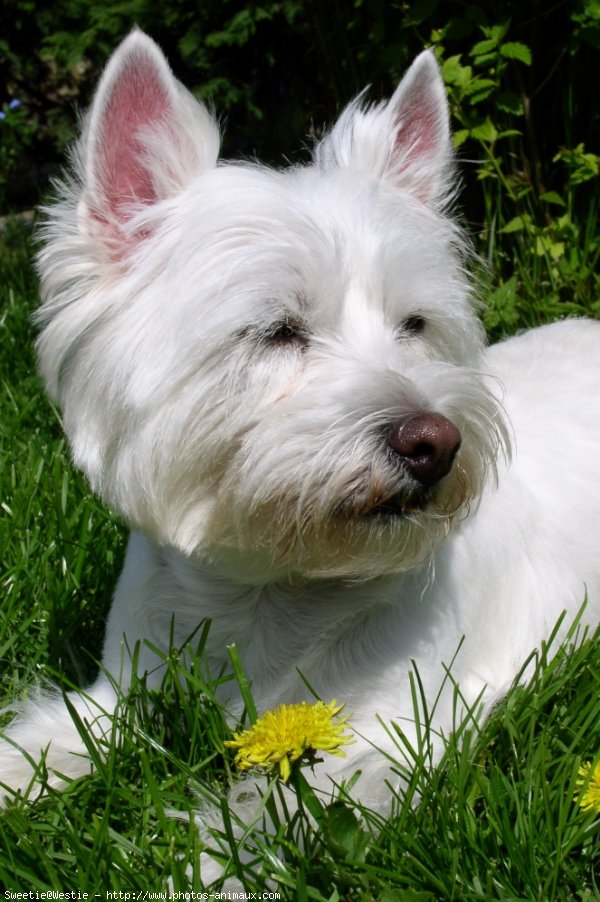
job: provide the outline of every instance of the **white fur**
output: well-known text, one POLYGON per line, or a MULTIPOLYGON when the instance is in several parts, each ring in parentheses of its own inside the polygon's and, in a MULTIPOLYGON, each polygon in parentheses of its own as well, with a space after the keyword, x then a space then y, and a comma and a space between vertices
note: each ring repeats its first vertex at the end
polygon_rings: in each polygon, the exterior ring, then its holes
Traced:
MULTIPOLYGON (((144 639, 166 651, 171 637, 182 643, 205 617, 213 620, 207 647, 216 671, 226 662, 226 645, 236 642, 259 710, 310 697, 299 671, 322 698, 343 700, 359 737, 346 759, 330 758, 316 772, 321 787, 363 769, 355 792, 366 803, 385 805, 390 775, 382 750, 394 751, 384 725, 396 720, 410 736, 415 730, 408 675, 415 661, 429 702, 435 698, 464 635, 452 672, 467 703, 497 698, 566 609, 571 620, 587 595, 586 622, 596 623, 600 606, 600 568, 596 544, 600 528, 600 324, 581 320, 548 325, 485 350, 463 263, 466 248, 458 228, 444 213, 451 157, 444 89, 432 54, 419 56, 389 103, 369 108, 355 101, 316 149, 312 165, 277 172, 252 164, 216 164, 218 129, 208 114, 175 82, 159 49, 135 31, 111 58, 74 157, 75 170, 50 214, 39 265, 42 282, 40 365, 50 393, 60 402, 75 461, 104 500, 122 514, 134 529, 107 627, 102 666, 126 690, 130 678, 125 650, 144 639), (415 482, 388 452, 386 427, 415 411, 440 413, 459 428, 463 443, 450 473, 433 487, 423 510, 411 510, 415 482), (389 496, 406 500, 405 516, 374 515, 373 510, 389 496), (281 322, 292 323, 292 339, 272 340, 281 322), (417 315, 427 324, 417 335, 406 324, 417 315), (135 85, 143 81, 146 94, 138 110, 135 85)), ((90 771, 83 743, 61 698, 25 704, 0 747, 0 782, 25 790, 42 748, 49 771, 74 776, 90 771)), ((116 694, 104 674, 85 694, 70 697, 92 730, 107 731, 116 694)), ((434 727, 448 733, 454 724, 450 685, 436 707, 434 727)), ((158 658, 143 644, 138 667, 160 681, 158 658)))

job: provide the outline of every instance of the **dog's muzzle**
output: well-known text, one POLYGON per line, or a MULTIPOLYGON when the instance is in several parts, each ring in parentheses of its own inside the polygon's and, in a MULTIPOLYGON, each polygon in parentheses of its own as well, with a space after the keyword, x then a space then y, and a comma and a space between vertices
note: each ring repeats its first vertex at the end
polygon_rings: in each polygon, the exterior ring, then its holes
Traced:
POLYGON ((368 494, 355 490, 345 497, 335 512, 348 519, 368 517, 399 518, 410 516, 426 509, 429 504, 436 485, 451 471, 462 441, 459 429, 449 420, 438 413, 415 413, 398 419, 387 426, 382 437, 386 443, 388 466, 383 470, 371 471, 368 487, 368 494))
POLYGON ((376 502, 367 513, 371 515, 402 517, 417 513, 427 507, 432 489, 450 472, 461 444, 461 435, 456 426, 442 415, 433 413, 412 414, 397 420, 388 427, 386 435, 388 450, 400 469, 411 478, 413 485, 376 502))

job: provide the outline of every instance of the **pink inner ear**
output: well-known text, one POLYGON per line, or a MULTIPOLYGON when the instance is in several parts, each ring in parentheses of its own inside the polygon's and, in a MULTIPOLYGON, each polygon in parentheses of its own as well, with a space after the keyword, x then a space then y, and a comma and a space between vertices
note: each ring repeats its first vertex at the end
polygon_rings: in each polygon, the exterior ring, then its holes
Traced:
POLYGON ((398 118, 398 130, 395 143, 395 153, 408 165, 415 163, 422 157, 436 157, 439 151, 442 138, 442 130, 439 118, 439 108, 433 97, 425 92, 420 92, 417 97, 409 97, 404 102, 398 118))
POLYGON ((447 117, 447 108, 441 82, 435 72, 421 71, 399 98, 394 112, 396 132, 390 163, 394 178, 423 203, 429 203, 443 191, 446 165, 450 158, 449 131, 447 117))
POLYGON ((140 139, 140 132, 164 121, 171 110, 171 99, 162 78, 153 61, 137 53, 128 60, 111 90, 102 113, 99 132, 96 145, 94 166, 100 198, 100 216, 103 210, 111 217, 124 222, 128 217, 127 208, 152 203, 157 199, 148 159, 144 157, 143 145, 140 139))

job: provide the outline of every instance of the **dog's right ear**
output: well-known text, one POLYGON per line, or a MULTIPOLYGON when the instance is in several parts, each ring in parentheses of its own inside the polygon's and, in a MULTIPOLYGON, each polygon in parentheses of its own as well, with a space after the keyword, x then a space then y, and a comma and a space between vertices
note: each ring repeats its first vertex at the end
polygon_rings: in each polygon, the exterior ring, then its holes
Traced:
POLYGON ((79 150, 83 172, 83 192, 80 209, 91 232, 110 246, 114 256, 123 257, 129 246, 143 238, 144 231, 135 228, 135 216, 150 206, 175 194, 202 172, 215 166, 219 149, 219 129, 210 114, 176 81, 162 52, 148 36, 136 29, 121 44, 110 59, 99 84, 86 125, 79 150))
POLYGON ((453 154, 449 128, 449 112, 443 80, 432 49, 421 53, 412 64, 389 101, 375 106, 365 106, 362 95, 346 108, 331 131, 315 149, 315 162, 322 168, 349 168, 367 173, 404 191, 426 204, 444 203, 450 179, 453 154))

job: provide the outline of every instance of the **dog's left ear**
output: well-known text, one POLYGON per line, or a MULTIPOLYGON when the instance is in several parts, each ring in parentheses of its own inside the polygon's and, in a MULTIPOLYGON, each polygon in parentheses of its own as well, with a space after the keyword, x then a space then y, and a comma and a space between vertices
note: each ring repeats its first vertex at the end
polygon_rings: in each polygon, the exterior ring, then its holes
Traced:
POLYGON ((428 50, 420 54, 414 61, 388 103, 364 109, 359 98, 347 107, 331 132, 315 150, 316 164, 328 167, 335 165, 364 171, 407 191, 424 203, 434 203, 445 197, 452 158, 448 105, 440 71, 432 51, 428 50))

